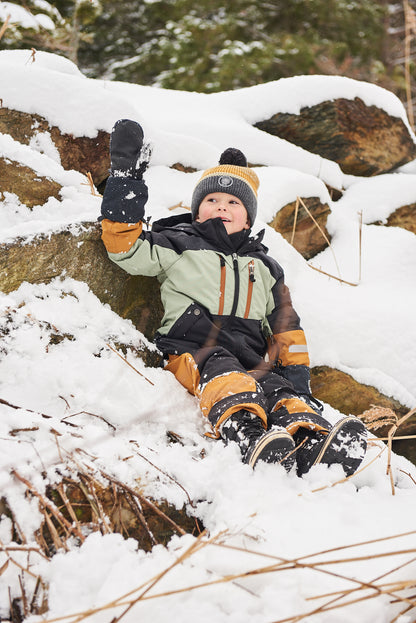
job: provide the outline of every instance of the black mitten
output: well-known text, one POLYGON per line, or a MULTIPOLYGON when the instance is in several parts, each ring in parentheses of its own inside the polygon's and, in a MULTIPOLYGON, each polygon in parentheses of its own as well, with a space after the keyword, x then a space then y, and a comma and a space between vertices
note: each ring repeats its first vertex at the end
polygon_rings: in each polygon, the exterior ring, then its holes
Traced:
POLYGON ((140 180, 148 165, 150 157, 150 145, 144 142, 144 135, 143 130, 139 123, 128 119, 121 119, 117 121, 112 130, 110 141, 111 172, 114 177, 129 177, 140 180))

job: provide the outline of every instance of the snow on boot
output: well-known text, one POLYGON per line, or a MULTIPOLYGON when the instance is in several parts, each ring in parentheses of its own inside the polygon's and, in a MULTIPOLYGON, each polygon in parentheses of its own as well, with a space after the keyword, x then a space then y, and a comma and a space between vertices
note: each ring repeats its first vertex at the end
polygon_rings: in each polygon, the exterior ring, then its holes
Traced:
POLYGON ((295 461, 295 444, 293 439, 289 433, 283 428, 279 427, 274 427, 270 430, 265 430, 259 417, 245 410, 241 410, 228 417, 219 430, 226 446, 230 442, 234 442, 239 445, 243 462, 249 464, 253 469, 259 461, 263 461, 267 463, 281 463, 287 471, 290 471, 295 461))
POLYGON ((150 145, 144 142, 144 135, 143 130, 139 123, 128 119, 121 119, 116 122, 111 132, 110 143, 111 173, 116 177, 131 177, 137 179, 141 179, 143 174, 147 167, 150 157, 150 145))
POLYGON ((342 465, 346 476, 350 476, 357 470, 365 455, 367 444, 367 431, 362 421, 354 416, 349 416, 337 422, 328 434, 300 428, 294 438, 297 446, 304 440, 303 444, 297 449, 296 457, 297 465, 297 475, 301 476, 309 471, 311 467, 320 463, 328 465, 338 463, 342 465))

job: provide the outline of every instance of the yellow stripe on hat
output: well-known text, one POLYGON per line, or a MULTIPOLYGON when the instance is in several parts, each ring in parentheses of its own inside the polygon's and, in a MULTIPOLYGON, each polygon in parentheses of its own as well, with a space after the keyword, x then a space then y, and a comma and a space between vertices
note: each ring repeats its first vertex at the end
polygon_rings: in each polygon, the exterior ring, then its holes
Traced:
POLYGON ((234 177, 246 183, 251 189, 257 198, 257 192, 259 185, 259 179, 255 171, 247 167, 242 167, 234 165, 218 165, 218 166, 208 169, 203 173, 199 181, 210 177, 222 175, 234 177))

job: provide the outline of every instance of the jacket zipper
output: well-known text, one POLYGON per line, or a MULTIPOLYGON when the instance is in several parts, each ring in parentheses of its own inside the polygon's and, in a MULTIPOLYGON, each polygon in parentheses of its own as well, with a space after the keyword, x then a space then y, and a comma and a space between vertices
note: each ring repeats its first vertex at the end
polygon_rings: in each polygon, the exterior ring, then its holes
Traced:
MULTIPOLYGON (((230 313, 230 317, 234 317, 237 309, 240 285, 240 280, 238 264, 238 254, 232 253, 234 277, 234 296, 232 308, 230 313)), ((218 315, 223 315, 224 310, 225 294, 226 270, 226 264, 223 257, 219 255, 220 259, 221 270, 220 279, 220 291, 218 315)), ((248 265, 249 275, 248 289, 246 306, 244 316, 244 318, 248 318, 251 305, 253 286, 255 281, 254 272, 254 260, 251 260, 248 265)))
POLYGON ((226 270, 226 266, 224 258, 221 256, 219 256, 220 258, 221 271, 220 276, 220 289, 219 306, 218 315, 223 315, 225 298, 225 292, 226 270))
POLYGON ((251 304, 253 288, 253 285, 255 281, 254 272, 254 260, 250 260, 248 267, 249 271, 249 278, 248 287, 247 300, 246 307, 244 315, 244 318, 248 318, 251 304))
POLYGON ((238 264, 238 257, 236 253, 233 253, 232 256, 233 261, 234 279, 234 298, 230 316, 232 319, 235 315, 236 311, 238 302, 240 282, 238 264))

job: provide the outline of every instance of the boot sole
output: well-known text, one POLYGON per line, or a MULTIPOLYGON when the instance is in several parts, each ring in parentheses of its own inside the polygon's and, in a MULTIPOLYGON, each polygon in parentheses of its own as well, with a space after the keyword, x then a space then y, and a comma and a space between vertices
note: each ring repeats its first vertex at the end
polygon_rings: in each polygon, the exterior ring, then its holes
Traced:
POLYGON ((293 439, 290 434, 285 431, 270 431, 263 436, 253 450, 248 462, 250 466, 254 468, 258 461, 264 461, 268 463, 280 463, 285 467, 286 471, 290 471, 295 461, 295 444, 293 439))
MULTIPOLYGON (((366 430, 364 424, 357 418, 352 415, 341 420, 332 428, 325 441, 318 455, 311 466, 323 463, 330 465, 336 463, 341 463, 347 476, 351 475, 357 470, 365 455, 367 445, 366 436, 366 430), (353 441, 358 443, 360 451, 357 456, 349 456, 347 452, 341 452, 333 447, 337 442, 342 444, 342 440, 337 440, 337 435, 341 432, 350 435, 353 441), (333 457, 327 455, 332 451, 334 452, 333 457)), ((349 439, 347 443, 352 443, 349 439)))

